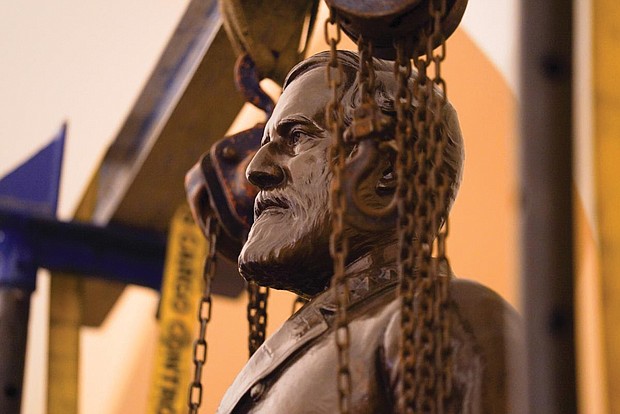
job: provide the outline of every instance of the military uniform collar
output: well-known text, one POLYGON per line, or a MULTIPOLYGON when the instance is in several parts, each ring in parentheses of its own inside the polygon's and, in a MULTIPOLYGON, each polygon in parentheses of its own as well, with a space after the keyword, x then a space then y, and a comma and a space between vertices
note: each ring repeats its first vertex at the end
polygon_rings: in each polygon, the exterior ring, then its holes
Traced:
MULTIPOLYGON (((398 274, 395 259, 395 249, 388 248, 381 251, 380 255, 374 254, 369 254, 365 255, 348 265, 346 269, 347 279, 347 284, 349 291, 349 307, 354 306, 368 297, 388 286, 394 285, 398 280, 398 274)), ((308 305, 312 303, 325 313, 334 314, 337 309, 336 298, 334 290, 330 288, 313 299, 308 305)))
MULTIPOLYGON (((396 268, 386 268, 382 269, 374 269, 370 271, 352 274, 347 277, 347 281, 349 290, 349 307, 352 307, 368 298, 368 297, 389 286, 396 284, 398 280, 397 272, 396 268)), ((329 315, 334 314, 337 310, 337 305, 336 296, 334 290, 330 288, 314 299, 307 305, 313 304, 320 309, 324 315, 329 315)))

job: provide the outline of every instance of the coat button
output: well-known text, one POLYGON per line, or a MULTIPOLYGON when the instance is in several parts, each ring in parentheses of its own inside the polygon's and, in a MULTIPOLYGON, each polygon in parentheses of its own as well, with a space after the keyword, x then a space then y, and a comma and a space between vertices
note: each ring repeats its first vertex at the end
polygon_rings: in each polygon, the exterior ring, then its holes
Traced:
POLYGON ((258 401, 261 398, 265 390, 265 385, 261 382, 259 382, 250 388, 250 396, 254 402, 258 401))

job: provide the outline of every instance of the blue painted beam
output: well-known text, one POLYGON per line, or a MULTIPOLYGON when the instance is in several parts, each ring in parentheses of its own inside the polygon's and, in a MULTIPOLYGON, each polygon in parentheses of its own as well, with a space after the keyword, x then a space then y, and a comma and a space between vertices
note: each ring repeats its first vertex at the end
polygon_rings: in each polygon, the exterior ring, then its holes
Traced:
MULTIPOLYGON (((166 248, 166 235, 163 231, 138 229, 121 225, 111 224, 104 226, 81 222, 62 222, 55 219, 66 129, 64 124, 58 135, 45 147, 20 166, 0 180, 0 288, 17 288, 29 294, 36 288, 36 269, 40 268, 90 277, 97 277, 159 290, 162 281, 166 248)), ((235 297, 243 290, 243 283, 240 277, 223 277, 212 286, 214 293, 235 297)), ((226 276, 237 274, 233 264, 220 260, 220 273, 226 276)))
MULTIPOLYGON (((165 234, 118 227, 102 227, 76 222, 63 222, 43 217, 32 216, 0 208, 0 240, 4 236, 7 243, 13 244, 13 256, 20 266, 30 269, 45 268, 51 271, 59 271, 106 278, 159 290, 162 277, 166 243, 165 234)), ((28 279, 19 274, 2 276, 4 272, 0 271, 0 284, 23 287, 30 286, 28 279)))
POLYGON ((165 251, 165 234, 111 227, 103 227, 75 222, 62 222, 55 219, 57 206, 66 129, 64 124, 59 132, 50 143, 21 165, 0 180, 0 288, 17 288, 30 294, 36 287, 36 273, 38 268, 106 278, 148 287, 158 290, 161 284, 165 251))

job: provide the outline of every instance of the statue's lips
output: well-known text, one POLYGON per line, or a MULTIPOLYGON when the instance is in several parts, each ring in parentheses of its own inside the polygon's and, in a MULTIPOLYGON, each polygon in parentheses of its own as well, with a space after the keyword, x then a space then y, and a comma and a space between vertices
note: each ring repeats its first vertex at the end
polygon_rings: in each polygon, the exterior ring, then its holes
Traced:
POLYGON ((263 212, 271 210, 276 210, 289 209, 290 207, 289 203, 285 199, 278 197, 267 197, 262 195, 260 192, 255 201, 254 212, 255 220, 258 219, 263 212))

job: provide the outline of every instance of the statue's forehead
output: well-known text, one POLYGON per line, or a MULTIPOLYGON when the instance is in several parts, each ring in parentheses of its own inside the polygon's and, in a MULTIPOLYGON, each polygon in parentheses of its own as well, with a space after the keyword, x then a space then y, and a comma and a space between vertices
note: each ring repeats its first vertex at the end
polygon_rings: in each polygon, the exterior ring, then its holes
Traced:
POLYGON ((332 95, 326 80, 325 68, 315 68, 302 74, 287 86, 277 103, 272 116, 267 124, 267 130, 271 132, 281 120, 296 115, 303 115, 321 124, 324 117, 325 108, 332 95))

